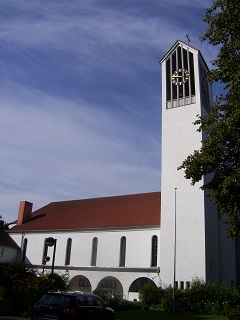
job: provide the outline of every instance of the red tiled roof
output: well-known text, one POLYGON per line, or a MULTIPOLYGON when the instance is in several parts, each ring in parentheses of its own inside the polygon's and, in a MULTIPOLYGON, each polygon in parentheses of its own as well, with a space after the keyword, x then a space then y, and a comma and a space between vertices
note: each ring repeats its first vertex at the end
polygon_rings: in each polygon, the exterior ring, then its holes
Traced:
POLYGON ((32 213, 31 220, 21 225, 11 228, 11 232, 16 232, 40 230, 70 230, 83 229, 112 228, 131 227, 154 226, 159 226, 160 224, 161 192, 151 192, 153 193, 148 193, 128 195, 89 199, 53 202, 39 209, 32 213))

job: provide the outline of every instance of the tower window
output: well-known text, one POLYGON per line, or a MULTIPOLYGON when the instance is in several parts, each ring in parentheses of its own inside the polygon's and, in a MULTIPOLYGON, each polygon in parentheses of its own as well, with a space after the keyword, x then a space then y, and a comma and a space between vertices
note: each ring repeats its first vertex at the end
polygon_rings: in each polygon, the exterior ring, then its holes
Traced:
POLYGON ((194 62, 193 55, 191 52, 189 55, 189 59, 190 67, 189 65, 190 73, 190 77, 191 91, 191 95, 195 95, 195 87, 194 72, 194 62))
POLYGON ((196 100, 191 98, 195 95, 195 87, 194 64, 194 60, 193 53, 186 49, 181 46, 179 46, 170 56, 166 61, 166 91, 167 109, 181 106, 193 103, 196 100))

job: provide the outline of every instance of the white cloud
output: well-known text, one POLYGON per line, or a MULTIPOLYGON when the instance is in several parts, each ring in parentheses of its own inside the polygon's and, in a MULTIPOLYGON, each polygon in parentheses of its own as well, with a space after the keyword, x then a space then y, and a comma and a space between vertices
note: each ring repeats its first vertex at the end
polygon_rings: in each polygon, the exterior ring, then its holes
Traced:
POLYGON ((16 218, 19 200, 33 201, 36 208, 52 201, 140 192, 155 191, 160 189, 160 123, 161 93, 161 69, 158 61, 177 39, 186 40, 186 34, 190 32, 191 44, 196 47, 202 49, 207 61, 214 58, 214 50, 204 43, 200 43, 199 38, 205 30, 202 21, 203 7, 211 5, 211 1, 189 0, 174 2, 154 0, 101 1, 91 0, 74 1, 24 0, 0 0, 1 9, 0 16, 0 69, 0 154, 1 158, 0 177, 0 213, 6 221, 10 221, 16 218))

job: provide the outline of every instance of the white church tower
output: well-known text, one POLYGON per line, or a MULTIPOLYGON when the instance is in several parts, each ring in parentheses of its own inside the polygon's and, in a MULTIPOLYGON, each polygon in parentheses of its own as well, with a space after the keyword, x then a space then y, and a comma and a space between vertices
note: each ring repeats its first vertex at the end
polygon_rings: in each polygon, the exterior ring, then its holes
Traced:
POLYGON ((161 200, 161 230, 160 253, 160 274, 162 286, 175 285, 179 288, 187 288, 193 279, 199 278, 205 281, 217 282, 226 281, 231 284, 236 281, 235 254, 234 247, 227 238, 221 225, 217 212, 217 208, 200 188, 202 181, 194 186, 190 185, 190 180, 184 179, 184 170, 176 170, 187 156, 200 149, 204 137, 202 133, 196 131, 198 127, 192 124, 197 119, 197 115, 206 115, 212 99, 211 85, 207 80, 206 76, 208 69, 200 51, 178 40, 160 62, 162 66, 162 165, 161 200))

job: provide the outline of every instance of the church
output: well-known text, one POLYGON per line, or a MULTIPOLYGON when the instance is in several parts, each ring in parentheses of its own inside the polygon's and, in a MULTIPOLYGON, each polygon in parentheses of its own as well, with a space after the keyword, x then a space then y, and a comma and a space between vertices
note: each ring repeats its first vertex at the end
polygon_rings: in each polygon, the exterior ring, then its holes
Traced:
POLYGON ((43 272, 55 272, 69 275, 70 282, 69 286, 70 290, 91 291, 102 288, 118 294, 128 300, 138 299, 138 291, 144 284, 149 283, 164 287, 171 285, 181 289, 188 288, 193 280, 197 278, 206 281, 220 283, 224 281, 231 286, 238 284, 237 271, 238 260, 235 246, 226 235, 226 226, 216 207, 200 187, 208 177, 203 177, 201 182, 193 186, 185 179, 183 170, 177 169, 185 158, 195 150, 200 149, 202 142, 205 138, 203 132, 198 132, 193 123, 198 115, 208 115, 208 109, 212 102, 211 84, 207 80, 208 68, 199 50, 183 42, 178 40, 160 61, 162 68, 162 163, 161 192, 155 192, 98 198, 55 202, 50 203, 32 213, 32 202, 21 201, 16 224, 12 225, 8 233, 20 248, 18 259, 34 266, 43 272))

